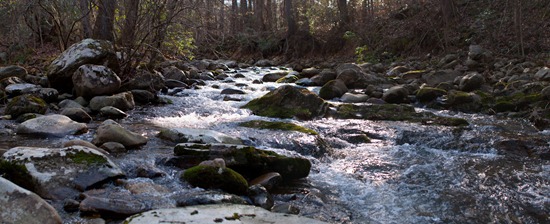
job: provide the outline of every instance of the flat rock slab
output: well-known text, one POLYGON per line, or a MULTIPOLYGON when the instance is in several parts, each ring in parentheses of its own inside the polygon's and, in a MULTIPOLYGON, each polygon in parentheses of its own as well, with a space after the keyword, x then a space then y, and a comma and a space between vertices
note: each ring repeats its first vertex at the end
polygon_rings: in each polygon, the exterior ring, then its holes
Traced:
POLYGON ((72 120, 68 117, 63 115, 59 115, 54 115, 42 116, 32 119, 26 121, 20 124, 17 128, 17 134, 27 134, 43 136, 52 137, 63 137, 67 135, 71 135, 83 133, 87 132, 88 129, 86 124, 76 122, 72 120))
POLYGON ((313 224, 317 224, 326 223, 320 221, 300 216, 278 213, 273 213, 259 207, 244 205, 235 205, 220 204, 216 205, 208 205, 190 206, 182 208, 164 209, 150 211, 129 217, 123 223, 133 224, 150 223, 148 224, 161 223, 187 223, 216 224, 220 223, 265 224, 279 223, 292 224, 300 224, 304 223, 313 224))

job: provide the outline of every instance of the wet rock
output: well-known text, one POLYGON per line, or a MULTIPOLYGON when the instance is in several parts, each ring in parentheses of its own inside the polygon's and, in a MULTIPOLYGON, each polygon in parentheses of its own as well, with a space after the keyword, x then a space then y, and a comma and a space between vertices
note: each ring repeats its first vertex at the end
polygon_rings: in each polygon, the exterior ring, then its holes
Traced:
POLYGON ((34 84, 24 83, 14 83, 16 84, 11 84, 5 87, 4 91, 10 96, 15 96, 23 94, 28 94, 32 93, 35 89, 39 88, 39 86, 34 84))
POLYGON ((206 205, 190 206, 182 208, 162 209, 150 211, 130 217, 124 221, 129 224, 146 223, 158 223, 162 220, 169 220, 182 223, 206 223, 213 224, 221 222, 223 223, 238 220, 243 223, 305 223, 312 224, 325 223, 320 221, 308 218, 292 215, 277 213, 273 213, 259 207, 244 205, 228 205, 220 204, 218 205, 206 205))
POLYGON ((282 181, 282 177, 279 173, 275 172, 270 172, 257 177, 250 181, 250 185, 260 185, 266 188, 268 191, 273 189, 279 185, 282 181))
POLYGON ((234 89, 228 88, 230 89, 226 89, 222 90, 220 94, 225 95, 233 95, 238 94, 240 95, 245 94, 247 93, 243 91, 238 89, 234 89))
POLYGON ((65 199, 63 202, 63 210, 67 212, 71 213, 79 211, 79 208, 80 202, 73 199, 65 199))
POLYGON ((226 168, 210 166, 199 165, 185 170, 181 178, 190 184, 194 186, 203 188, 208 189, 220 189, 225 191, 229 193, 233 193, 242 195, 246 194, 248 188, 248 184, 244 177, 230 168, 226 168))
POLYGON ((105 218, 111 218, 121 219, 142 212, 153 209, 150 205, 142 199, 126 193, 114 192, 111 193, 105 192, 101 191, 91 191, 80 194, 84 199, 80 204, 79 209, 82 215, 99 215, 105 218))
POLYGON ((392 76, 396 77, 411 70, 411 69, 405 66, 396 66, 392 68, 385 74, 388 76, 392 76))
POLYGON ((296 131, 312 135, 317 135, 319 134, 315 131, 311 129, 300 126, 293 123, 285 122, 275 122, 259 120, 250 120, 252 121, 243 122, 239 124, 239 126, 252 128, 263 129, 277 130, 286 131, 296 131))
POLYGON ((106 155, 110 154, 109 153, 103 149, 98 147, 94 145, 90 142, 83 140, 77 139, 73 139, 75 140, 70 140, 63 143, 62 146, 62 147, 79 146, 83 146, 94 149, 106 155))
POLYGON ((370 84, 376 84, 381 83, 384 81, 372 74, 368 74, 363 71, 362 68, 354 64, 340 64, 336 69, 337 77, 336 79, 342 80, 348 88, 366 88, 370 84))
POLYGON ((316 84, 309 78, 300 78, 302 79, 298 79, 295 83, 296 85, 303 86, 315 86, 316 84))
POLYGON ((458 71, 454 70, 439 70, 439 71, 427 73, 423 75, 422 76, 422 80, 424 80, 427 85, 432 87, 436 87, 441 83, 447 82, 452 83, 455 79, 455 78, 460 76, 462 73, 458 71))
POLYGON ((36 88, 31 94, 35 95, 35 96, 39 97, 49 103, 56 102, 58 102, 59 93, 56 89, 50 88, 36 88))
POLYGON ((252 200, 254 205, 261 207, 265 209, 269 210, 273 207, 274 203, 273 197, 271 195, 266 189, 266 188, 260 185, 253 185, 249 187, 248 191, 248 195, 252 200))
POLYGON ((81 108, 65 108, 59 113, 62 115, 69 117, 70 119, 75 121, 78 122, 88 123, 92 121, 92 117, 85 111, 81 108))
POLYGON ((165 79, 169 79, 181 81, 188 79, 188 78, 184 71, 181 70, 175 66, 169 66, 171 67, 166 67, 162 69, 162 75, 163 75, 165 79))
POLYGON ((282 118, 289 118, 296 117, 302 119, 310 119, 324 114, 327 107, 326 102, 314 93, 306 89, 287 85, 278 88, 268 93, 260 98, 254 99, 242 107, 252 110, 254 114, 262 116, 282 118))
POLYGON ((385 92, 383 94, 382 98, 385 102, 390 103, 403 103, 407 101, 408 99, 409 92, 405 86, 394 86, 389 89, 385 92))
POLYGON ((119 124, 112 120, 106 120, 99 126, 92 142, 93 144, 97 145, 101 145, 107 142, 117 142, 123 144, 127 148, 133 148, 147 144, 147 138, 137 133, 128 130, 123 127, 119 124))
POLYGON ((171 141, 175 143, 185 143, 189 142, 194 143, 213 143, 236 144, 242 144, 242 140, 216 131, 204 129, 182 128, 174 128, 170 129, 162 129, 157 136, 159 138, 171 141))
POLYGON ((181 143, 174 148, 174 154, 184 159, 187 164, 184 165, 198 164, 202 161, 218 158, 222 158, 226 163, 227 167, 231 168, 244 175, 250 177, 255 177, 270 172, 279 172, 284 179, 296 179, 308 176, 311 168, 311 162, 307 159, 299 157, 288 157, 269 151, 257 149, 251 146, 220 144, 203 144, 181 143))
POLYGON ((537 80, 542 81, 550 81, 550 68, 546 67, 544 67, 539 70, 539 71, 536 72, 535 77, 537 80))
POLYGON ((127 82, 123 83, 121 89, 128 91, 137 89, 153 91, 155 92, 160 90, 165 87, 165 79, 160 72, 154 71, 155 72, 146 71, 148 70, 139 69, 133 77, 127 82))
POLYGON ((69 135, 75 135, 87 132, 88 129, 86 124, 76 122, 72 120, 68 117, 63 115, 55 115, 50 115, 42 116, 32 119, 26 121, 22 123, 18 126, 16 130, 17 134, 24 134, 41 136, 54 137, 63 137, 69 135))
POLYGON ((124 92, 111 96, 97 96, 91 99, 89 106, 91 110, 95 111, 99 111, 104 107, 108 106, 112 106, 119 109, 123 111, 134 109, 135 105, 134 99, 132 93, 130 92, 124 92))
POLYGON ((459 88, 459 89, 466 92, 473 91, 481 88, 481 87, 485 82, 485 78, 480 74, 476 72, 465 75, 460 81, 459 88))
POLYGON ((34 113, 45 114, 48 108, 46 102, 40 98, 27 94, 15 97, 7 104, 4 113, 13 117, 11 118, 16 118, 21 115, 27 113, 34 113))
POLYGON ((85 108, 82 104, 74 100, 66 99, 64 100, 63 100, 59 103, 59 107, 62 108, 78 108, 82 109, 88 113, 90 112, 89 109, 85 108))
POLYGON ((296 72, 292 72, 287 75, 276 80, 276 83, 295 83, 299 78, 296 72))
POLYGON ((101 145, 100 148, 110 153, 123 153, 128 151, 123 144, 116 142, 106 142, 101 145))
POLYGON ((178 207, 184 207, 197 205, 218 204, 241 204, 245 205, 249 203, 241 197, 236 195, 222 192, 214 191, 210 191, 206 190, 208 191, 188 192, 177 194, 172 197, 175 200, 178 207))
POLYGON ((129 92, 131 92, 135 103, 141 105, 145 105, 151 103, 155 103, 157 100, 157 96, 153 93, 147 90, 132 90, 129 92))
POLYGON ((26 76, 28 74, 26 69, 20 66, 14 65, 9 65, 11 66, 1 67, 0 68, 0 80, 10 77, 17 77, 22 78, 26 76))
POLYGON ((52 87, 62 92, 71 92, 72 86, 72 77, 74 73, 81 65, 88 64, 105 65, 116 72, 119 70, 118 60, 113 46, 109 41, 88 39, 81 40, 82 41, 72 45, 54 60, 49 66, 46 73, 51 86, 52 87))
POLYGON ((261 81, 266 82, 275 82, 281 78, 285 77, 288 73, 289 72, 270 72, 272 73, 268 73, 263 76, 261 81))
POLYGON ((137 177, 154 178, 165 176, 167 175, 165 172, 158 168, 151 165, 140 165, 139 167, 135 168, 135 174, 137 177))
POLYGON ((336 98, 338 98, 345 94, 345 93, 349 91, 345 83, 341 80, 337 79, 338 80, 333 80, 328 82, 320 89, 319 96, 324 99, 326 100, 330 100, 336 98))
POLYGON ((2 223, 14 223, 37 224, 61 224, 62 221, 56 210, 44 200, 34 193, 18 186, 0 176, 0 219, 2 223))
POLYGON ((337 75, 335 71, 327 69, 326 69, 319 73, 319 74, 312 77, 311 80, 314 84, 318 86, 322 86, 324 85, 328 82, 332 80, 336 79, 337 75))
POLYGON ((423 86, 425 87, 422 87, 417 91, 416 96, 417 100, 423 103, 427 103, 435 100, 439 97, 440 97, 446 94, 448 92, 447 91, 437 88, 429 87, 423 86))
POLYGON ((189 88, 189 85, 184 82, 176 80, 170 79, 166 79, 165 82, 165 86, 170 89, 175 88, 182 88, 186 89, 189 88))
POLYGON ((121 169, 102 153, 94 149, 82 146, 72 146, 63 148, 51 148, 19 147, 13 148, 6 152, 3 156, 5 160, 17 163, 23 164, 36 182, 34 188, 36 193, 44 198, 60 200, 67 198, 73 198, 77 195, 79 191, 96 187, 110 180, 123 177, 124 173, 121 169))
POLYGON ((447 99, 446 103, 449 108, 460 111, 465 112, 479 112, 482 108, 481 97, 478 95, 474 93, 469 93, 460 91, 456 91, 452 90, 454 91, 449 91, 447 95, 447 99))
POLYGON ((366 102, 369 98, 369 96, 365 94, 352 93, 348 92, 347 91, 340 99, 341 101, 347 103, 361 103, 366 102))
POLYGON ((169 189, 161 185, 152 182, 132 181, 128 181, 124 183, 124 188, 130 192, 131 194, 138 195, 151 195, 160 196, 165 195, 172 192, 169 189))
POLYGON ((105 117, 113 119, 120 119, 124 118, 128 116, 124 111, 118 109, 118 108, 111 106, 107 106, 100 109, 100 114, 105 117))
POLYGON ((74 73, 72 77, 72 81, 76 95, 77 96, 82 96, 86 98, 90 98, 95 96, 108 95, 114 94, 120 88, 121 84, 121 80, 112 70, 105 66, 97 65, 86 64, 79 67, 74 73))
POLYGON ((272 60, 266 59, 262 59, 260 60, 259 60, 255 63, 253 64, 256 66, 261 67, 265 67, 274 66, 275 64, 272 60))

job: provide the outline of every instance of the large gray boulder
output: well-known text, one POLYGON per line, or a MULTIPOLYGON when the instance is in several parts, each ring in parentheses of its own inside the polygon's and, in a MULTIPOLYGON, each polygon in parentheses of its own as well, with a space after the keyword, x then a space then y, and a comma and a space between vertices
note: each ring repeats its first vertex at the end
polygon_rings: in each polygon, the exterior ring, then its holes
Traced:
POLYGON ((317 224, 326 223, 320 221, 300 216, 280 213, 274 213, 259 207, 246 205, 213 204, 215 205, 205 205, 191 206, 180 208, 162 209, 150 211, 135 215, 126 219, 125 223, 131 224, 152 223, 160 223, 166 220, 179 223, 201 223, 205 224, 230 223, 256 224, 269 223, 286 223, 290 224, 299 223, 317 224))
POLYGON ((385 92, 384 93, 382 99, 388 103, 402 103, 406 101, 409 94, 409 91, 404 86, 400 85, 401 86, 396 86, 392 87, 385 92))
POLYGON ((35 181, 34 191, 43 198, 60 200, 77 196, 80 192, 100 185, 110 180, 125 176, 124 172, 114 163, 102 153, 94 149, 82 146, 69 146, 71 147, 59 148, 19 147, 12 148, 3 154, 3 159, 12 162, 24 165, 32 177, 35 181))
POLYGON ((89 39, 85 39, 80 42, 72 45, 53 61, 49 66, 46 73, 51 87, 58 89, 61 92, 71 92, 72 86, 72 77, 74 73, 81 65, 88 64, 105 65, 115 71, 115 72, 119 70, 118 60, 113 46, 109 41, 89 39))
POLYGON ((382 83, 383 81, 382 79, 373 74, 369 74, 365 72, 362 68, 355 64, 341 64, 336 68, 336 72, 337 76, 336 79, 342 80, 348 88, 366 88, 368 85, 382 83))
POLYGON ((158 91, 165 87, 165 78, 160 72, 156 71, 151 72, 147 70, 138 69, 131 79, 124 83, 122 85, 121 89, 125 91, 129 91, 137 89, 153 91, 154 92, 158 91))
POLYGON ((64 137, 68 135, 74 135, 84 133, 88 131, 87 125, 83 123, 79 123, 70 119, 69 117, 62 115, 55 114, 51 115, 37 117, 26 121, 18 125, 16 130, 17 134, 25 134, 41 136, 52 137, 64 137))
POLYGON ((106 120, 99 126, 92 142, 93 144, 97 145, 101 145, 107 142, 117 142, 123 144, 127 148, 132 148, 147 144, 147 138, 137 133, 130 131, 126 129, 116 122, 112 120, 106 120))
POLYGON ((236 144, 243 144, 242 140, 216 131, 204 129, 182 128, 174 128, 170 129, 164 129, 159 132, 158 137, 162 139, 168 140, 177 143, 213 143, 236 144))
POLYGON ((111 106, 119 109, 123 111, 134 109, 135 105, 135 104, 132 93, 130 92, 124 92, 122 93, 117 94, 110 96, 97 96, 91 99, 89 104, 89 108, 94 111, 100 111, 102 107, 103 108, 107 106, 111 106))
POLYGON ((62 221, 56 210, 44 200, 34 193, 23 188, 5 179, 0 176, 0 221, 3 223, 14 223, 37 224, 61 224, 62 221))
POLYGON ((121 80, 112 70, 105 66, 97 65, 86 64, 79 67, 73 75, 72 77, 72 81, 76 95, 81 96, 86 98, 90 98, 95 96, 106 95, 110 95, 116 93, 121 85, 121 80))
POLYGON ((474 72, 464 76, 460 81, 459 88, 461 91, 465 91, 467 92, 476 90, 480 88, 485 82, 485 78, 480 74, 476 72, 474 72))

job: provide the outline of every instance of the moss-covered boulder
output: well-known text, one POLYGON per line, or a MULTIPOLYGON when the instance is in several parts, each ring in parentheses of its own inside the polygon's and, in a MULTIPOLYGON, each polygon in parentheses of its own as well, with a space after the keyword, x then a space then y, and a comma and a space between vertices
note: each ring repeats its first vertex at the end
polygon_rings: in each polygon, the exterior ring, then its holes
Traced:
POLYGON ((291 118, 296 117, 300 119, 311 119, 320 116, 324 114, 328 104, 314 93, 306 89, 288 85, 284 85, 274 90, 259 98, 253 100, 242 107, 252 110, 254 114, 262 116, 281 118, 291 118))
POLYGON ((211 160, 216 158, 220 158, 224 159, 227 166, 247 177, 256 177, 265 173, 272 172, 277 172, 281 174, 284 179, 296 179, 308 176, 311 168, 311 163, 308 159, 300 157, 294 157, 284 156, 271 151, 261 150, 251 146, 220 144, 201 144, 183 143, 177 145, 174 149, 174 154, 182 159, 186 163, 184 167, 188 167, 196 165, 205 160, 211 160))
POLYGON ((416 94, 416 99, 421 102, 424 103, 428 103, 446 94, 448 92, 442 89, 430 87, 423 87, 419 89, 416 94))
POLYGON ((446 98, 446 107, 450 109, 465 112, 480 112, 483 108, 481 97, 475 93, 471 93, 460 91, 448 91, 446 98))
POLYGON ((223 190, 227 192, 242 195, 247 194, 248 184, 245 178, 241 175, 235 171, 229 168, 217 167, 211 166, 197 165, 199 166, 192 167, 188 169, 182 174, 181 178, 186 181, 190 184, 194 186, 203 188, 208 189, 219 189, 223 190))
POLYGON ((296 131, 312 135, 317 135, 319 134, 315 131, 311 129, 300 126, 292 123, 282 122, 275 122, 259 120, 253 120, 251 121, 243 122, 239 124, 239 126, 252 128, 263 129, 277 130, 290 131, 296 131))
POLYGON ((336 79, 337 80, 332 80, 328 82, 324 85, 322 87, 320 90, 319 95, 320 97, 326 100, 329 100, 343 96, 347 91, 348 93, 348 89, 346 85, 342 80, 336 79))
POLYGON ((299 77, 293 74, 290 74, 285 76, 281 78, 280 77, 277 81, 276 79, 276 83, 295 83, 299 78, 299 77))
POLYGON ((26 95, 21 95, 13 98, 7 105, 5 110, 5 114, 11 115, 13 119, 21 115, 27 113, 34 113, 45 114, 48 108, 48 106, 44 100, 35 96, 28 94, 24 94, 26 95))
POLYGON ((513 94, 508 96, 503 96, 495 98, 495 103, 492 109, 497 112, 514 111, 519 111, 527 109, 532 105, 543 100, 544 98, 540 93, 530 94, 525 94, 522 92, 517 92, 513 94))

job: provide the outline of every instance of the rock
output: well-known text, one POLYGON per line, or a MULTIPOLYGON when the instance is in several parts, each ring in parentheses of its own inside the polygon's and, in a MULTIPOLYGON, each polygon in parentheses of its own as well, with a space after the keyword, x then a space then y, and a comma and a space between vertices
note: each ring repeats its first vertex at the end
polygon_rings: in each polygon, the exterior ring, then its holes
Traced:
POLYGON ((113 94, 117 92, 121 85, 121 80, 112 70, 105 66, 97 65, 86 64, 79 67, 74 73, 72 77, 72 81, 76 95, 77 96, 82 96, 88 99, 95 96, 108 95, 113 94))
POLYGON ((97 145, 101 145, 107 142, 117 142, 122 144, 128 148, 133 148, 147 144, 147 138, 139 134, 125 129, 119 124, 112 120, 106 120, 99 126, 92 142, 93 144, 97 145))
POLYGON ((153 93, 147 90, 131 90, 132 95, 135 103, 141 105, 145 105, 151 103, 153 103, 157 101, 157 96, 153 93))
POLYGON ((447 102, 446 100, 447 107, 456 110, 464 112, 479 112, 482 108, 481 97, 478 95, 474 93, 469 93, 460 91, 456 91, 452 90, 447 93, 447 102))
POLYGON ((485 49, 479 45, 470 45, 469 47, 468 58, 474 61, 483 62, 489 62, 491 59, 492 61, 492 53, 485 49))
POLYGON ((28 74, 26 69, 20 66, 14 65, 10 65, 12 66, 0 67, 0 80, 10 77, 14 77, 23 78, 28 74))
POLYGON ((427 103, 437 99, 437 98, 442 96, 446 94, 448 92, 446 90, 430 87, 422 87, 417 91, 416 96, 417 100, 423 103, 427 103))
POLYGON ((84 106, 81 104, 73 100, 67 99, 65 99, 59 103, 59 107, 62 108, 78 108, 82 109, 86 111, 84 106))
POLYGON ((302 77, 306 77, 310 78, 321 73, 322 70, 314 67, 309 68, 303 69, 300 73, 301 78, 302 77))
POLYGON ((160 90, 165 87, 165 79, 160 72, 154 71, 155 72, 146 71, 148 70, 139 69, 133 77, 127 82, 123 83, 121 89, 127 91, 135 90, 136 89, 147 90, 155 92, 160 90))
POLYGON ((134 99, 132 93, 130 92, 124 92, 111 96, 97 96, 91 99, 89 106, 91 110, 95 111, 99 111, 104 107, 108 106, 112 106, 119 109, 123 111, 134 109, 135 105, 134 99))
POLYGON ((230 193, 238 194, 242 195, 247 194, 248 184, 245 178, 241 175, 233 170, 229 168, 216 167, 210 166, 199 165, 185 170, 181 178, 186 181, 190 184, 194 186, 203 188, 208 189, 220 189, 230 193))
POLYGON ((210 191, 206 191, 192 192, 186 192, 182 194, 177 194, 171 198, 175 199, 177 207, 184 207, 197 205, 216 204, 241 204, 245 205, 249 203, 241 197, 236 195, 217 191, 210 191))
POLYGON ((70 119, 75 121, 78 122, 88 123, 92 121, 92 118, 87 112, 80 108, 65 108, 59 113, 62 115, 69 117, 70 119))
POLYGON ((389 89, 385 92, 383 94, 382 98, 385 102, 390 103, 403 103, 407 101, 408 99, 409 92, 405 86, 394 86, 389 89))
POLYGON ((55 59, 49 66, 46 73, 51 87, 63 92, 71 92, 72 86, 72 77, 75 71, 82 65, 87 64, 105 65, 116 72, 119 70, 118 60, 113 46, 109 41, 88 39, 85 39, 80 42, 76 43, 71 46, 55 59))
POLYGON ((105 117, 113 119, 120 119, 124 118, 128 116, 124 111, 118 109, 118 108, 111 106, 107 106, 100 109, 100 114, 105 117))
POLYGON ((266 189, 266 188, 260 185, 253 185, 249 187, 248 191, 248 195, 251 199, 252 200, 254 205, 261 207, 267 210, 269 210, 273 207, 274 203, 274 200, 272 196, 266 189))
POLYGON ((162 69, 162 75, 163 75, 165 79, 171 79, 181 81, 188 79, 188 78, 184 71, 181 70, 175 66, 169 66, 171 67, 166 67, 162 69))
POLYGON ((543 97, 545 99, 550 100, 550 86, 546 87, 541 91, 542 98, 543 97))
POLYGON ((369 98, 369 96, 365 94, 359 94, 347 92, 342 96, 340 98, 341 101, 347 103, 361 103, 366 102, 369 98))
POLYGON ((273 189, 277 187, 283 180, 282 176, 279 173, 275 172, 270 172, 255 178, 249 182, 251 186, 256 185, 260 185, 266 188, 268 191, 273 189))
POLYGON ((281 71, 283 72, 273 72, 265 74, 262 78, 262 81, 265 82, 275 82, 280 79, 284 77, 289 73, 287 72, 281 71))
POLYGON ((452 83, 455 79, 457 77, 461 75, 461 72, 454 70, 439 70, 439 71, 427 73, 422 75, 422 78, 428 86, 435 87, 441 83, 447 82, 452 83))
POLYGON ((36 182, 34 187, 37 194, 44 198, 59 200, 75 197, 80 191, 96 187, 110 180, 122 177, 125 175, 123 171, 107 157, 102 153, 94 149, 82 146, 69 146, 71 147, 59 148, 16 147, 9 150, 2 156, 5 160, 21 164, 23 164, 36 182))
POLYGON ((366 88, 370 84, 376 84, 384 82, 379 78, 374 75, 365 73, 362 68, 354 64, 341 64, 336 68, 337 78, 343 81, 347 87, 352 89, 359 88, 366 88))
POLYGON ((0 176, 0 219, 2 223, 14 223, 37 224, 61 224, 62 220, 56 210, 44 200, 34 193, 18 186, 0 176))
POLYGON ((30 94, 32 94, 44 100, 49 103, 56 102, 58 102, 59 93, 56 89, 50 88, 37 88, 30 94))
POLYGON ((476 90, 481 88, 481 87, 485 82, 485 78, 480 74, 476 72, 465 75, 460 81, 459 88, 461 91, 465 91, 467 92, 476 90))
POLYGON ((105 218, 110 218, 121 219, 142 212, 147 211, 152 209, 151 203, 147 203, 144 199, 134 196, 126 192, 113 192, 111 193, 100 190, 93 190, 80 194, 84 198, 80 204, 79 209, 82 215, 94 216, 98 215, 105 218))
POLYGON ((139 166, 134 169, 135 174, 136 175, 134 176, 147 178, 151 179, 159 177, 162 177, 168 175, 164 171, 156 167, 151 164, 140 164, 139 166))
POLYGON ((287 157, 270 151, 262 150, 249 146, 222 144, 204 144, 180 143, 174 149, 174 154, 186 160, 184 166, 196 165, 205 160, 211 160, 217 158, 222 158, 226 162, 226 166, 233 169, 242 174, 248 177, 255 177, 270 172, 278 172, 286 180, 308 177, 311 166, 311 162, 307 159, 299 157, 287 157))
POLYGON ((182 128, 174 128, 170 129, 162 129, 157 136, 157 137, 177 143, 213 143, 236 144, 243 144, 242 140, 216 131, 204 129, 182 128))
POLYGON ((87 125, 83 123, 79 123, 72 120, 68 116, 53 114, 55 115, 50 115, 42 116, 32 119, 26 121, 22 123, 18 126, 16 130, 17 134, 25 134, 41 136, 52 137, 64 137, 68 135, 75 135, 84 133, 88 131, 87 125))
POLYGON ((261 67, 265 67, 274 66, 275 64, 274 62, 268 59, 262 59, 260 60, 259 60, 255 63, 253 64, 256 66, 261 67))
POLYGON ((79 146, 83 146, 94 149, 106 155, 110 154, 106 151, 94 145, 90 142, 83 140, 77 139, 73 139, 75 140, 70 140, 63 143, 62 146, 62 147, 79 146))
POLYGON ((544 67, 539 70, 539 71, 536 72, 535 77, 537 80, 542 81, 550 81, 550 68, 546 67, 544 67))
POLYGON ((13 117, 11 118, 16 118, 21 115, 27 113, 34 113, 45 114, 48 108, 48 106, 45 101, 38 97, 27 94, 15 97, 7 104, 7 105, 4 113, 13 117))
POLYGON ((302 86, 315 86, 316 84, 309 78, 302 78, 298 80, 294 83, 297 85, 302 86))
POLYGON ((320 97, 326 100, 330 100, 336 98, 338 98, 345 94, 348 90, 347 86, 346 85, 342 80, 337 79, 335 80, 330 81, 324 85, 323 86, 320 90, 319 95, 320 97))
POLYGON ((233 95, 238 94, 240 95, 245 94, 247 93, 243 91, 238 89, 234 89, 228 88, 230 89, 226 89, 222 90, 220 94, 225 95, 233 95))
POLYGON ((395 67, 389 70, 386 75, 388 76, 392 76, 396 77, 399 76, 404 73, 410 71, 410 68, 409 68, 405 66, 395 66, 395 67))
POLYGON ((326 223, 317 220, 293 215, 278 213, 273 213, 258 207, 246 205, 237 205, 218 204, 214 205, 206 205, 190 206, 182 208, 162 209, 150 211, 133 216, 126 219, 125 223, 131 224, 152 223, 159 223, 165 220, 181 223, 193 223, 214 224, 226 221, 228 222, 237 221, 241 223, 299 223, 317 224, 326 223))
POLYGON ((291 123, 287 122, 278 122, 274 121, 274 122, 269 121, 257 120, 252 120, 244 122, 243 122, 239 124, 239 126, 252 128, 263 129, 277 130, 286 131, 295 131, 304 133, 312 135, 317 135, 319 134, 315 131, 311 129, 291 123))
POLYGON ((101 145, 100 148, 110 153, 122 153, 127 152, 127 150, 123 144, 116 142, 106 142, 101 145))
POLYGON ((218 168, 226 168, 225 161, 221 158, 216 158, 212 160, 206 160, 201 162, 198 166, 208 166, 218 168))
POLYGON ((316 94, 306 89, 301 88, 288 85, 284 85, 274 90, 259 98, 253 100, 242 107, 252 110, 253 113, 260 116, 283 118, 289 118, 296 117, 300 119, 311 119, 324 114, 328 104, 316 94))
MULTIPOLYGON (((299 77, 297 75, 291 74, 289 74, 285 76, 280 78, 277 81, 276 79, 276 83, 295 83, 298 79, 299 81, 299 77)), ((293 72, 291 73, 295 73, 297 72, 293 72)))
POLYGON ((312 77, 311 80, 314 83, 318 86, 322 86, 326 84, 328 82, 332 80, 336 79, 337 75, 335 71, 327 69, 326 69, 319 73, 319 74, 312 77))
POLYGON ((175 80, 171 79, 166 79, 165 82, 165 86, 170 89, 177 88, 183 88, 185 89, 190 88, 189 85, 182 81, 175 80))
POLYGON ((447 65, 452 62, 457 60, 459 58, 458 55, 454 54, 448 54, 439 60, 437 67, 451 67, 447 65))
POLYGON ((7 86, 6 87, 4 90, 9 96, 15 96, 23 94, 29 94, 33 92, 37 89, 39 88, 39 86, 34 84, 24 83, 15 83, 7 86))

